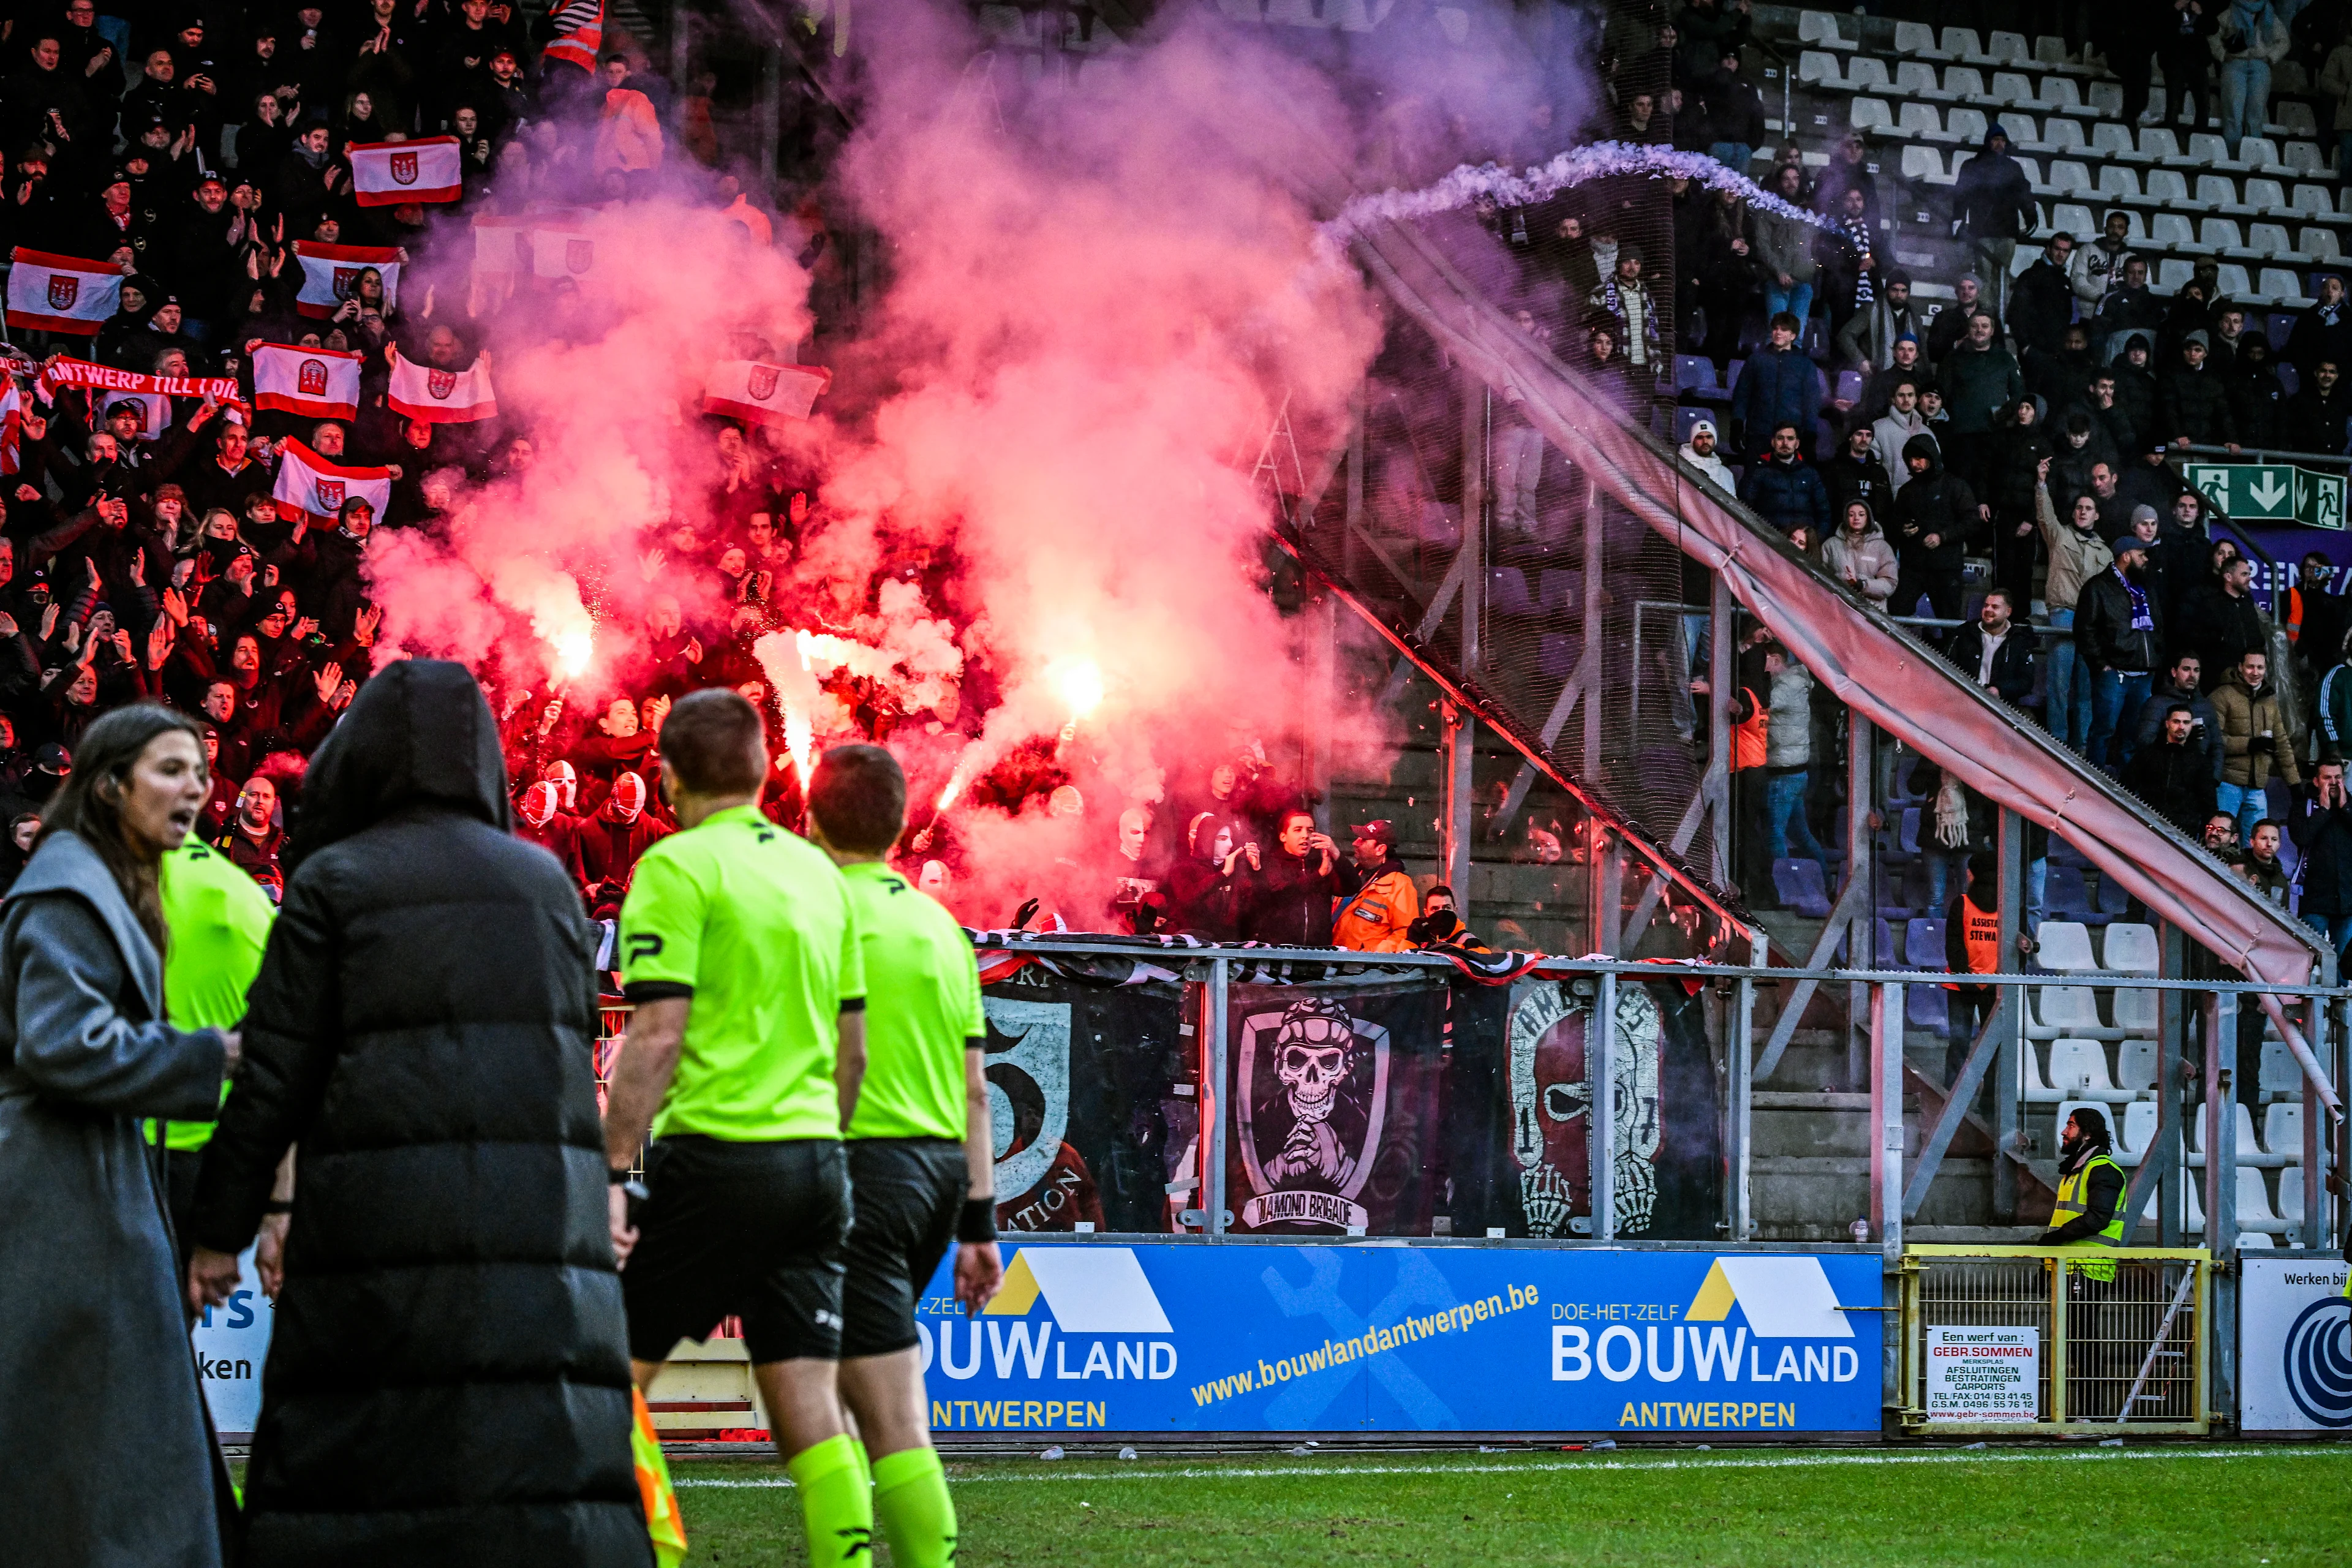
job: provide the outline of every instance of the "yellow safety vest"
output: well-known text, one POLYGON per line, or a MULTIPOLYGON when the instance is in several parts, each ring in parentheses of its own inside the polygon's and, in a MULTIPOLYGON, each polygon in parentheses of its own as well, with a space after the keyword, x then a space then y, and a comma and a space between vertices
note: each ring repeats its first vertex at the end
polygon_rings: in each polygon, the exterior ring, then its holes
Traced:
MULTIPOLYGON (((2062 1175, 2051 1223, 2052 1229, 2062 1227, 2088 1212, 2088 1188, 2091 1173, 2103 1166, 2122 1174, 2121 1167, 2105 1153, 2094 1156, 2073 1173, 2062 1175)), ((2071 1245, 2118 1247, 2126 1245, 2124 1231, 2124 1205, 2120 1201, 2107 1226, 2088 1241, 2071 1245)), ((2113 1261, 2084 1262, 2077 1266, 2084 1278, 2111 1282, 2116 1275, 2113 1261)))

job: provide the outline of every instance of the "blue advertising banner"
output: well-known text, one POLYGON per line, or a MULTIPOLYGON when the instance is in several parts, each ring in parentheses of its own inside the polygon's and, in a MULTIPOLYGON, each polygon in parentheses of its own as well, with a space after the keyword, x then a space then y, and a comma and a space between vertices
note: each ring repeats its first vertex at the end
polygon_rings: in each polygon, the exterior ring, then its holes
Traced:
POLYGON ((1005 1286, 976 1319, 953 1303, 950 1257, 919 1303, 918 1326, 933 1428, 944 1432, 1876 1432, 1881 1426, 1881 1261, 1874 1256, 1318 1245, 1282 1246, 1009 1246, 1005 1286))

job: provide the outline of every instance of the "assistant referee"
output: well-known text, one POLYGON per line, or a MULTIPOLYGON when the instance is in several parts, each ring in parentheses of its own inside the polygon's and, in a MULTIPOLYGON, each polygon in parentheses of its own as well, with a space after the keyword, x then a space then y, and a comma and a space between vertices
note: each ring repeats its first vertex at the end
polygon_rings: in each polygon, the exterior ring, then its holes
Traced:
POLYGON ((908 1568, 950 1568, 956 1559, 958 1523, 940 1463, 929 1440, 915 1306, 951 1239, 959 1241, 955 1296, 975 1315, 994 1293, 1003 1273, 995 1245, 991 1121, 982 1066, 986 1030, 973 948, 950 913, 883 861, 904 828, 907 784, 899 764, 884 747, 855 743, 828 751, 815 772, 806 801, 810 837, 844 871, 855 903, 867 982, 866 1069, 846 1145, 856 1205, 845 1288, 840 1386, 871 1456, 875 1510, 896 1563, 908 1568))
POLYGON ((726 1316, 740 1316, 754 1377, 803 1506, 810 1562, 824 1565, 871 1560, 874 1503, 838 1401, 843 1253, 851 1212, 841 1137, 857 1101, 865 1054, 863 959, 848 883, 820 850, 765 819, 756 805, 769 763, 759 713, 736 691, 707 689, 679 700, 663 724, 661 780, 682 830, 654 844, 638 863, 618 921, 624 985, 635 1012, 614 1074, 605 1124, 614 1247, 622 1269, 634 1379, 646 1390, 679 1339, 705 1339, 726 1316), (625 1177, 650 1131, 643 1218, 632 1226, 625 1177))
MULTIPOLYGON (((246 1016, 247 993, 259 969, 276 910, 261 886, 227 857, 193 836, 163 857, 159 877, 160 900, 168 937, 163 971, 166 1015, 177 1027, 236 1029, 246 1016)), ((166 1165, 168 1202, 179 1277, 184 1282, 197 1173, 216 1121, 165 1121, 161 1127, 166 1165)), ((278 1282, 287 1222, 283 1205, 273 1201, 257 1242, 257 1272, 273 1298, 278 1282)), ((156 1137, 157 1122, 146 1124, 151 1143, 156 1137)), ((290 1159, 279 1184, 290 1182, 290 1159)))

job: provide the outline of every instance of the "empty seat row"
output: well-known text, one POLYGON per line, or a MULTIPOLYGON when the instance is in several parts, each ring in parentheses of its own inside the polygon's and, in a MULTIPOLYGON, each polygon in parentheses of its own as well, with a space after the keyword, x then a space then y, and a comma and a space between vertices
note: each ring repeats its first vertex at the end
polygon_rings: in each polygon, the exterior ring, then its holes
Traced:
POLYGON ((2114 992, 2112 1025, 2101 1017, 2095 994, 2089 985, 2053 985, 2030 987, 2031 1006, 2025 1034, 2030 1040, 2072 1037, 2105 1041, 2133 1038, 2152 1039, 2158 1035, 2159 1014, 2158 993, 2147 989, 2118 988, 2114 992))
POLYGON ((2155 975, 2160 967, 2160 947, 2154 926, 2140 923, 2111 922, 2104 928, 2104 960, 2094 955, 2090 929, 2078 922, 2046 919, 2038 930, 2036 961, 2041 968, 2055 973, 2098 973, 2155 975))
MULTIPOLYGON (((2236 1158, 2240 1164, 2269 1169, 2298 1164, 2303 1157, 2304 1108, 2298 1101, 2267 1105, 2259 1140, 2249 1107, 2234 1103, 2236 1158)), ((2158 1126, 2159 1108, 2153 1099, 2117 1103, 2092 1094, 2063 1093, 2057 1096, 2052 1126, 2055 1138, 2076 1110, 2086 1106, 2100 1112, 2115 1140, 2118 1164, 2136 1165, 2146 1156, 2158 1126)), ((2201 1169, 2205 1160, 2204 1108, 2193 1106, 2184 1120, 2184 1158, 2189 1165, 2201 1169)))
MULTIPOLYGON (((2023 34, 1996 30, 1990 33, 1989 48, 1974 28, 1945 27, 1939 40, 1935 28, 1924 23, 1896 22, 1894 45, 1897 53, 1934 59, 1956 59, 1985 64, 2039 62, 2047 65, 2063 65, 2069 58, 2063 38, 2045 36, 2033 40, 2031 49, 2023 34)), ((1801 16, 1800 38, 1810 40, 1824 31, 1834 35, 1836 18, 1828 13, 1805 13, 1801 16), (1804 18, 1820 15, 1828 26, 1815 22, 1810 34, 1804 18)))
MULTIPOLYGON (((2234 1206, 2242 1246, 2264 1249, 2278 1245, 2273 1237, 2304 1223, 2304 1184, 2302 1168, 2292 1165, 2277 1172, 2275 1203, 2263 1169, 2240 1167, 2234 1185, 2234 1206)), ((2201 1237, 2205 1229, 2202 1181, 2192 1180, 2180 1184, 2183 1233, 2201 1237)), ((2156 1202, 2152 1199, 2141 1216, 2142 1225, 2154 1226, 2156 1202)))
MULTIPOLYGON (((2332 225, 2308 221, 2252 221, 2242 226, 2239 218, 2194 217, 2168 212, 2159 213, 2145 222, 2137 210, 2118 208, 2126 212, 2135 247, 2144 252, 2172 250, 2200 254, 2235 255, 2247 260, 2273 257, 2334 264, 2343 260, 2343 241, 2332 225)), ((2101 232, 2100 222, 2089 205, 2061 203, 2051 207, 2051 228, 2074 236, 2078 241, 2101 232)))

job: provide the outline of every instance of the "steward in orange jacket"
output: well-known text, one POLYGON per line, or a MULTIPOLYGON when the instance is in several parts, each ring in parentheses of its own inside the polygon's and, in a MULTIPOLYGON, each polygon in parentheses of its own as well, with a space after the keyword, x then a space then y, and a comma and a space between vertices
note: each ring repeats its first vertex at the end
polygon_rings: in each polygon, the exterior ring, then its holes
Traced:
POLYGON ((1357 891, 1343 903, 1334 921, 1332 943, 1339 948, 1367 952, 1402 952, 1417 947, 1409 931, 1419 913, 1419 895, 1412 878, 1393 857, 1394 827, 1388 820, 1378 820, 1354 828, 1353 847, 1357 891))

